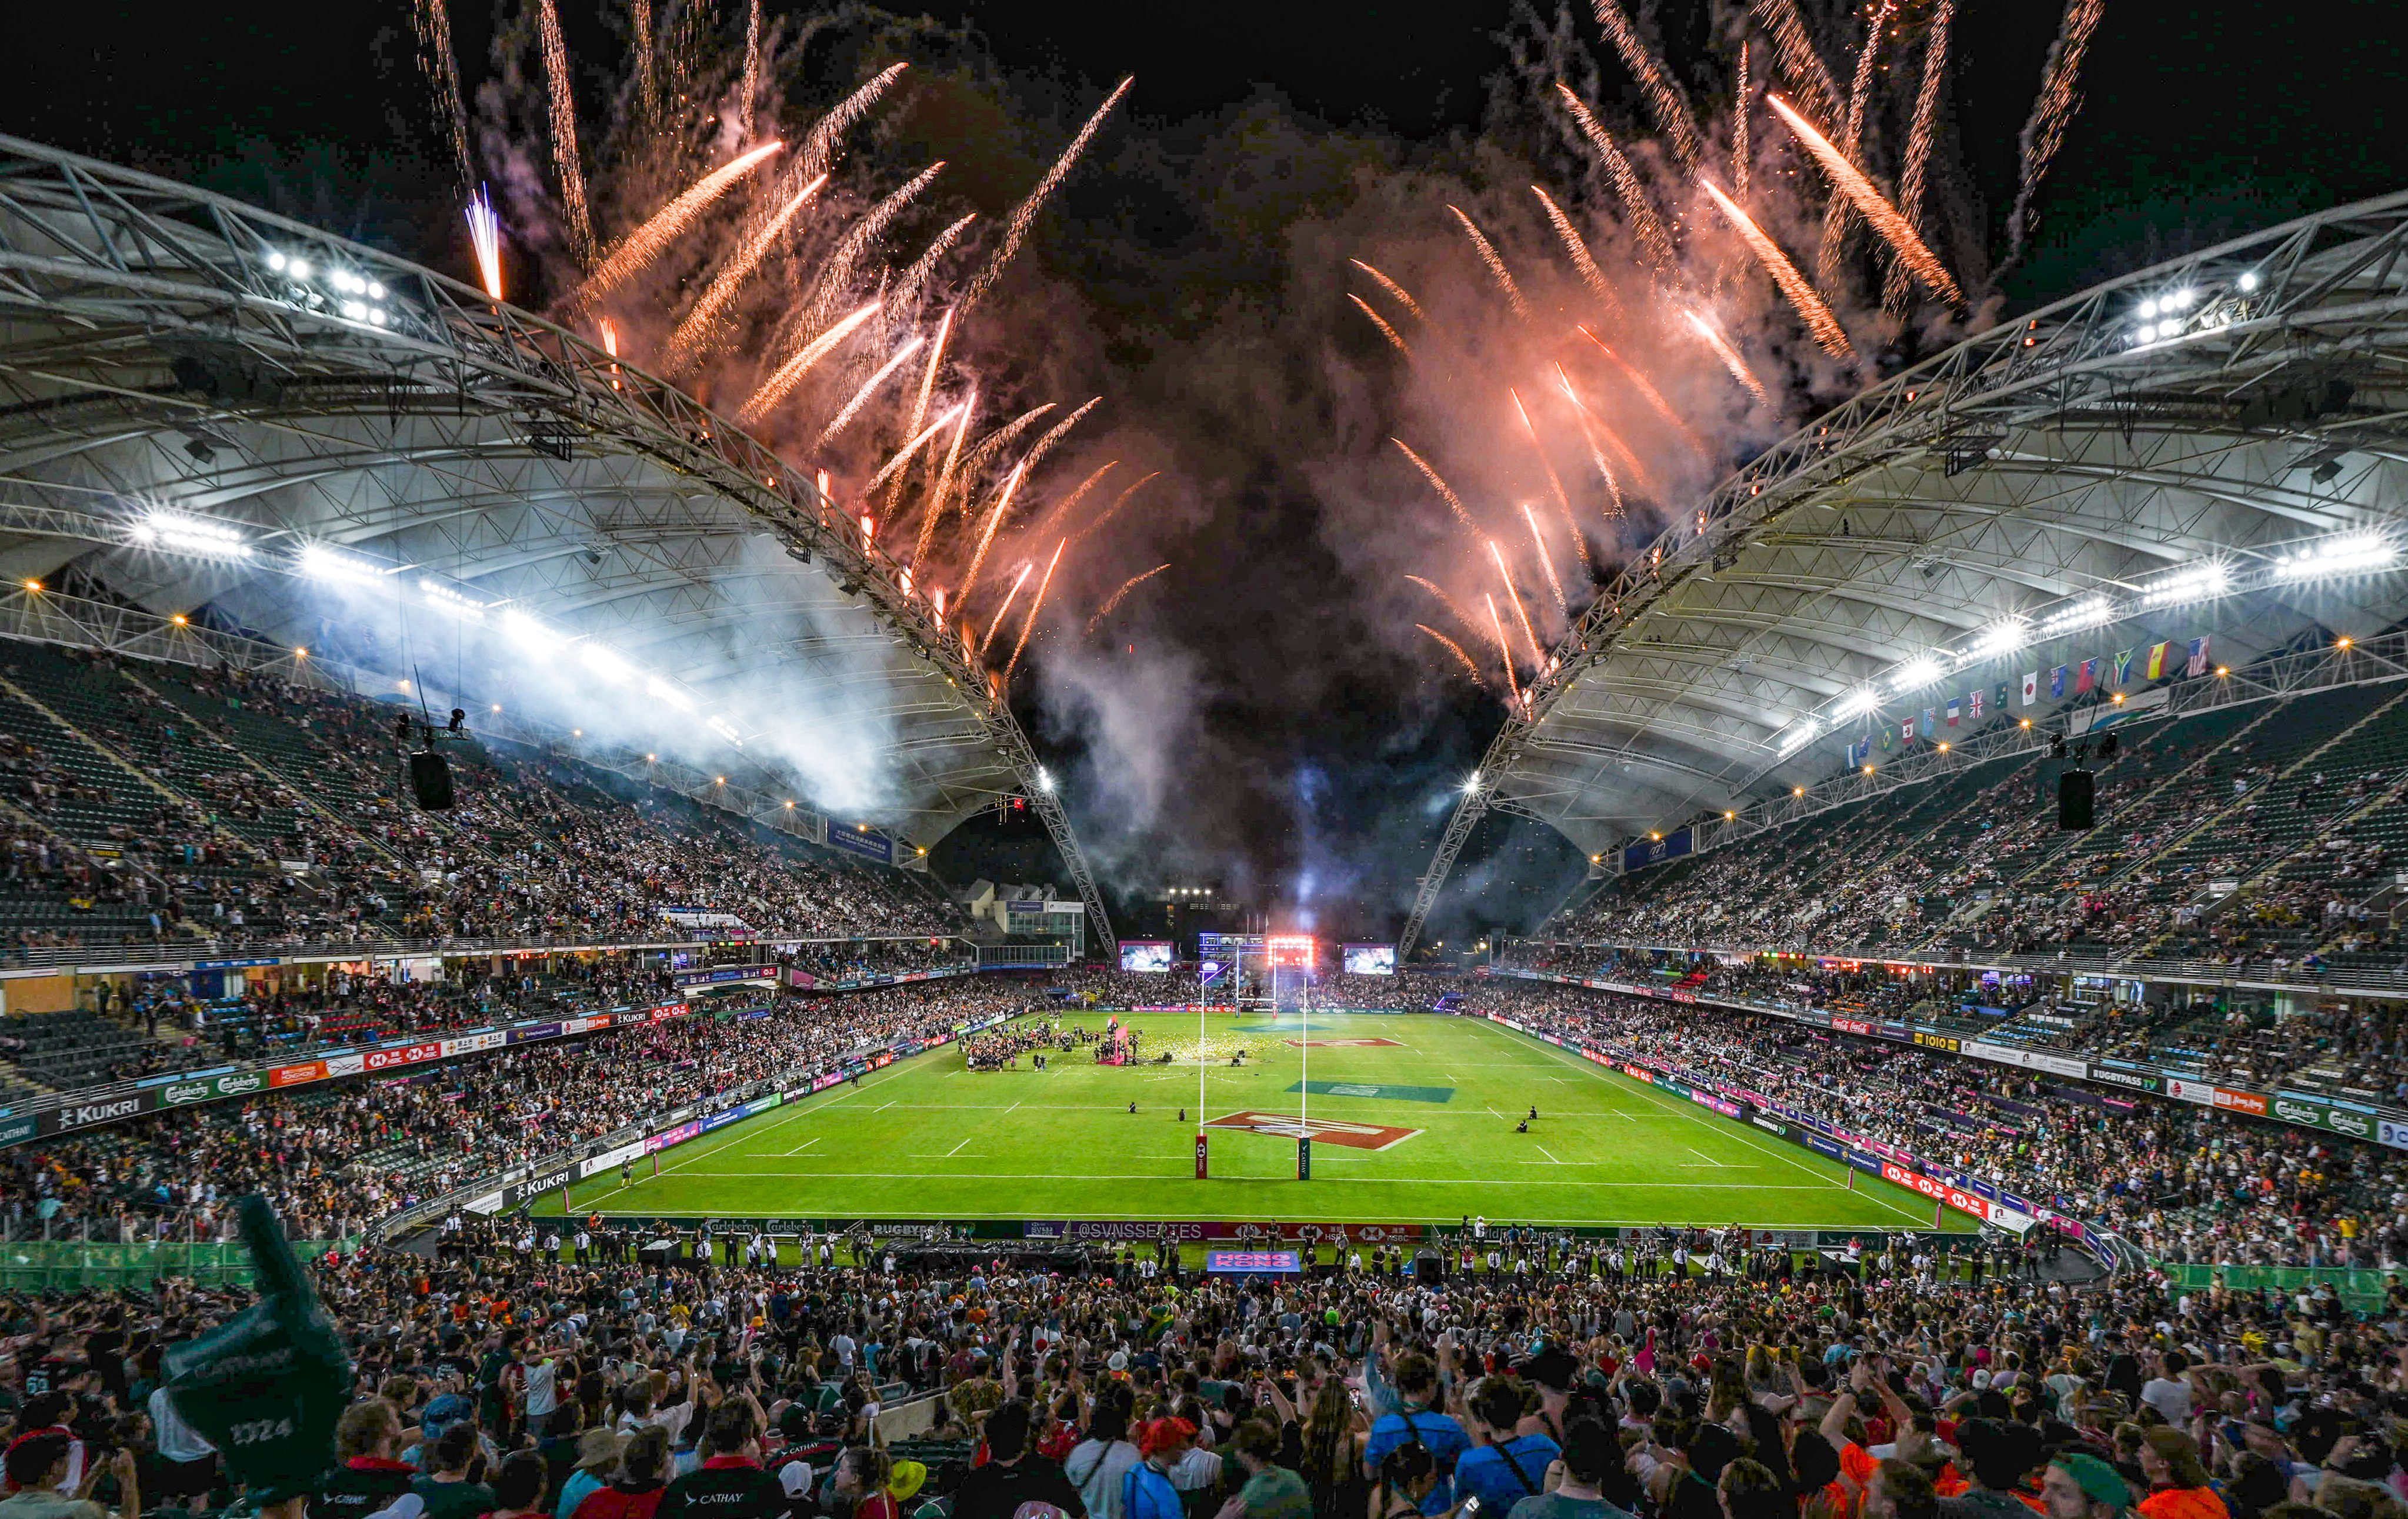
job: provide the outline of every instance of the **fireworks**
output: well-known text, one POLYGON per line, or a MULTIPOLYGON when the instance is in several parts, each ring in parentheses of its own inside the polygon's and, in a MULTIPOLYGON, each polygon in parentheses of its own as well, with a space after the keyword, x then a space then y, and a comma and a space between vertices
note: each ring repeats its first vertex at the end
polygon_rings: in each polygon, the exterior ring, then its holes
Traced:
POLYGON ((1411 350, 1394 327, 1384 320, 1366 302, 1359 296, 1349 293, 1347 297, 1374 325, 1380 332, 1399 352, 1409 359, 1412 357, 1411 350))
POLYGON ((964 310, 976 304, 994 284, 1022 245, 1037 215, 1071 169, 1109 115, 1133 86, 1133 76, 1123 79, 1096 110, 1029 195, 1014 209, 998 250, 964 295, 961 304, 964 310))
POLYGON ((1446 503, 1465 528, 1476 535, 1479 529, 1461 500, 1429 463, 1400 439, 1392 437, 1390 440, 1421 472, 1446 503))
POLYGON ((915 336, 907 342, 863 383, 854 394, 824 427, 816 441, 818 447, 824 448, 833 441, 867 404, 878 388, 908 361, 926 342, 925 338, 915 336))
POLYGON ((466 213, 472 247, 485 290, 494 300, 500 301, 504 295, 500 253, 500 231, 498 218, 492 205, 488 191, 481 185, 471 198, 466 213))
POLYGON ((1700 132, 1687 104, 1671 82, 1662 62, 1644 44, 1618 0, 1596 0, 1596 16, 1634 77, 1657 123, 1670 136, 1673 151, 1684 168, 1694 168, 1701 154, 1700 132))
POLYGON ((979 642, 975 652, 978 658, 982 661, 986 652, 1034 566, 1023 564, 1007 595, 990 623, 985 638, 979 642))
MULTIPOLYGON (((1868 24, 1865 40, 1858 53, 1841 150, 1842 157, 1854 155, 1860 147, 1864 119, 1872 89, 1883 32, 1894 8, 1895 0, 1883 0, 1868 24)), ((1818 249, 1818 277, 1826 288, 1836 287, 1846 244, 1848 202, 1835 196, 1827 203, 1822 236, 1818 249)))
POLYGON ((1685 309, 1682 314, 1692 329, 1708 346, 1734 378, 1762 404, 1770 404, 1770 396, 1766 387, 1746 363, 1744 358, 1713 323, 1695 309, 1685 309))
MULTIPOLYGON (((582 308, 603 298, 668 250, 710 205, 758 164, 782 149, 782 143, 774 140, 749 151, 705 176, 638 227, 608 254, 568 303, 573 308, 582 308)), ((552 0, 544 0, 548 13, 552 0)))
POLYGON ((865 496, 873 494, 907 464, 920 447, 937 433, 954 422, 968 409, 966 404, 951 408, 927 424, 882 466, 864 489, 865 496))
POLYGON ((940 160, 890 194, 851 227, 827 259, 813 298, 806 308, 806 325, 815 325, 825 319, 848 293, 854 269, 889 223, 931 183, 945 166, 940 160))
POLYGON ((1102 479, 1119 465, 1119 460, 1112 460, 1093 471, 1066 497, 1049 511, 1043 521, 1042 527, 1050 530, 1069 515, 1102 479))
POLYGON ((959 594, 961 602, 967 603, 975 587, 997 529, 1010 509, 1012 499, 1025 477, 1026 467, 1023 465, 1015 466, 1006 480, 988 517, 959 594))
MULTIPOLYGON (((1526 501, 1519 509, 1530 532, 1539 564, 1559 609, 1569 614, 1568 603, 1563 585, 1554 566, 1543 536, 1531 507, 1526 501)), ((1573 533, 1576 544, 1581 539, 1575 527, 1573 533)))
POLYGON ((822 117, 806 137, 798 156, 798 173, 815 176, 828 166, 837 140, 861 119, 909 66, 905 62, 892 64, 853 93, 846 100, 822 117))
MULTIPOLYGON (((1546 454, 1543 443, 1517 391, 1509 387, 1508 393, 1523 423, 1575 547, 1585 565, 1588 556, 1585 540, 1578 526, 1568 497, 1560 480, 1546 454)), ((1555 583, 1556 597, 1560 606, 1565 602, 1560 584, 1555 583)), ((1551 566, 1548 570, 1549 580, 1554 582, 1554 572, 1551 566)))
POLYGON ((1458 208, 1449 205, 1448 209, 1453 213, 1472 243, 1496 283, 1507 298, 1515 314, 1526 321, 1531 317, 1530 308, 1500 255, 1469 217, 1458 208))
POLYGON ((1529 187, 1540 201, 1583 282, 1610 312, 1619 315, 1621 305, 1577 229, 1555 201, 1539 185, 1529 187))
POLYGON ((751 122, 760 97, 762 14, 760 0, 748 0, 743 74, 740 88, 739 105, 743 117, 743 134, 748 138, 751 134, 751 122))
MULTIPOLYGON (((1910 127, 1904 171, 1900 181, 1899 212, 1904 223, 1912 230, 1921 219, 1929 158, 1948 59, 1956 0, 1939 0, 1926 32, 1922 77, 1910 127)), ((1893 262, 1885 274, 1883 305, 1892 311, 1902 310, 1909 294, 1907 268, 1902 261, 1893 262)))
POLYGON ((1160 471, 1154 471, 1143 476, 1124 490, 1109 508, 1079 533, 1079 537, 1082 539, 1098 530, 1114 517, 1122 509, 1147 483, 1159 477, 1160 471))
POLYGON ((1068 540, 1058 540, 1047 566, 1003 673, 1006 681, 1010 681, 1045 602, 1053 576, 1068 540))
POLYGON ((1739 51, 1738 64, 1738 79, 1733 115, 1732 174, 1735 192, 1741 198, 1748 194, 1750 171, 1751 81, 1750 78, 1751 48, 1743 39, 1739 51))
POLYGON ((719 272, 685 319, 672 334, 668 345, 668 357, 673 364, 690 358, 706 339, 730 302, 757 267, 791 222, 827 182, 827 176, 822 173, 781 207, 719 272))
MULTIPOLYGON (((1530 647, 1534 666, 1543 663, 1544 656, 1529 618, 1508 570, 1498 544, 1492 537, 1485 543, 1519 624, 1530 647)), ((1494 605, 1492 601, 1491 609, 1494 616, 1494 605)))
POLYGON ((1575 417, 1597 470, 1608 493, 1609 502, 1605 514, 1610 521, 1625 515, 1625 504, 1617 478, 1606 461, 1599 446, 1600 437, 1613 447, 1635 476, 1643 474, 1635 456, 1590 409, 1581 398, 1559 361, 1553 365, 1560 389, 1575 409, 1575 417))
POLYGON ((540 46, 549 90, 553 154, 572 256, 580 266, 592 265, 595 245, 580 156, 569 63, 554 0, 538 0, 538 11, 540 46))
POLYGON ((923 290, 933 277, 939 264, 978 218, 974 210, 961 217, 943 230, 896 280, 887 301, 889 311, 907 311, 916 303, 923 290))
POLYGON ((2044 66, 2042 86, 2020 136, 2020 185, 2008 224, 2010 245, 2007 257, 1991 279, 1994 286, 2006 270, 2021 261, 2029 231, 2029 210, 2041 181, 2062 142, 2064 132, 2076 106, 2080 68, 2091 37, 2103 15, 2103 0, 2068 0, 2060 29, 2044 66))
MULTIPOLYGON (((1745 211, 1711 181, 1700 181, 1712 200, 1735 228, 1827 352, 1836 357, 1855 356, 1845 331, 1829 307, 1778 246, 1745 211)), ((1778 97, 1769 97, 1779 107, 1778 97)))
POLYGON ((1436 598, 1459 625, 1474 629, 1477 625, 1465 610, 1439 585, 1418 575, 1407 574, 1404 578, 1424 589, 1436 598))
POLYGON ((466 113, 450 25, 448 0, 418 0, 413 9, 421 42, 421 61, 435 90, 455 161, 464 183, 473 177, 467 135, 466 113))
MULTIPOLYGON (((955 480, 974 480, 988 460, 997 454, 1031 424, 1054 408, 1053 403, 1045 403, 1025 413, 974 444, 967 457, 963 459, 955 480)), ((944 490, 945 482, 940 480, 934 509, 941 512, 946 507, 949 497, 944 490)), ((949 457, 947 468, 950 475, 953 467, 949 457)))
POLYGON ((1901 262, 1929 288, 1954 304, 1963 305, 1963 294, 1947 269, 1924 243, 1905 218, 1880 194, 1868 179, 1834 146, 1777 95, 1767 95, 1768 102, 1825 168, 1837 187, 1862 211, 1870 224, 1892 246, 1901 262))
POLYGON ((1082 405, 1039 437, 1022 461, 1022 467, 1033 473, 1039 466, 1047 453, 1082 420, 1101 402, 1102 396, 1096 396, 1082 405))
POLYGON ((1559 83, 1556 88, 1588 141, 1604 162, 1633 228, 1658 267, 1669 267, 1675 262, 1676 254, 1669 232, 1627 156, 1583 100, 1567 85, 1559 83))
POLYGON ((936 481, 928 495, 921 538, 924 555, 930 536, 944 515, 948 497, 971 417, 974 413, 976 394, 973 390, 970 401, 961 408, 954 433, 939 469, 936 481))
POLYGON ((738 420, 748 424, 757 420, 793 390, 816 363, 839 345, 881 308, 874 301, 850 314, 811 340, 770 375, 738 410, 738 420))
POLYGON ((1404 288, 1383 272, 1359 259, 1349 259, 1350 263, 1370 276, 1383 291, 1395 299, 1417 321, 1425 320, 1423 311, 1404 288))
POLYGON ((1709 451, 1704 440, 1680 416, 1643 373, 1624 360, 1584 324, 1575 328, 1603 354, 1668 423, 1680 433, 1701 453, 1709 451))
POLYGON ((1101 603, 1085 626, 1085 635, 1092 636, 1103 620, 1115 610, 1135 588, 1171 567, 1170 563, 1167 562, 1132 577, 1125 581, 1101 603))
POLYGON ((1511 693, 1516 705, 1520 703, 1520 693, 1512 652, 1504 634, 1493 595, 1484 594, 1493 638, 1500 657, 1511 693))
POLYGON ((1483 677, 1477 665, 1454 639, 1424 623, 1416 623, 1414 626, 1433 639, 1454 655, 1472 680, 1476 682, 1482 682, 1483 677))
POLYGON ((1753 11, 1770 34, 1783 74, 1789 79, 1793 88, 1812 95, 1816 108, 1827 120, 1838 115, 1842 104, 1836 81, 1809 36, 1795 0, 1754 0, 1753 11))

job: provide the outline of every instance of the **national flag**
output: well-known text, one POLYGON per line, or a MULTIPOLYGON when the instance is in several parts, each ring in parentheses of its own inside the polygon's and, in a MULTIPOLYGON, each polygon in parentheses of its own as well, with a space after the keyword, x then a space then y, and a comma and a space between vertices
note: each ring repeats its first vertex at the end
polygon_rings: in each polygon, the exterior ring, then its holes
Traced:
POLYGON ((2074 690, 2077 695, 2089 693, 2097 688, 2100 659, 2096 656, 2081 661, 2077 668, 2077 676, 2074 690))
POLYGON ((2026 707, 2036 705, 2041 673, 2037 670, 2026 672, 2023 678, 2021 704, 2026 707))
POLYGON ((1969 693, 1969 709, 1968 715, 1971 720, 1977 723, 1982 719, 1984 710, 1985 692, 1977 687, 1969 693))
POLYGON ((2167 672, 2167 655, 2171 646, 2171 640, 2157 643, 2150 647, 2146 666, 2146 678, 2150 680, 2161 679, 2167 672))
POLYGON ((2066 693, 2066 681, 2067 666, 2062 665, 2054 667, 2051 673, 2050 693, 2052 699, 2062 698, 2066 693))
POLYGON ((1890 724, 1884 723, 1881 727, 1879 737, 1880 747, 1885 753, 1893 748, 1894 737, 1890 724))
POLYGON ((2188 656, 2186 666, 2186 675, 2196 678, 2206 674, 2208 666, 2210 636, 2202 636, 2190 640, 2188 656))
POLYGON ((1994 700, 1991 707, 1995 713, 2003 716, 2009 709, 2009 683, 2002 680, 1996 683, 1994 700))
POLYGON ((1945 703, 1945 720, 1946 725, 1953 727, 1959 724, 1960 717, 1960 699, 1952 695, 1945 703))
POLYGON ((1928 707, 1922 709, 1921 718, 1921 736, 1928 738, 1933 737, 1937 730, 1937 713, 1935 708, 1928 707))
POLYGON ((2127 649, 2116 652, 2114 657, 2114 685, 2118 690, 2130 684, 2130 673, 2138 650, 2127 649))

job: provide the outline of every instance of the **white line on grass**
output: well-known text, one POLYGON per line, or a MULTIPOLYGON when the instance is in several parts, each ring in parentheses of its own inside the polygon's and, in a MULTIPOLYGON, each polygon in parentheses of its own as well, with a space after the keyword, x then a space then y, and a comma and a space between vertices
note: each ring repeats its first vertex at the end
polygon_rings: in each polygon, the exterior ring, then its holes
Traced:
POLYGON ((807 1140, 802 1144, 783 1153, 787 1155, 798 1154, 811 1146, 819 1142, 822 1137, 815 1136, 811 1139, 807 1140))

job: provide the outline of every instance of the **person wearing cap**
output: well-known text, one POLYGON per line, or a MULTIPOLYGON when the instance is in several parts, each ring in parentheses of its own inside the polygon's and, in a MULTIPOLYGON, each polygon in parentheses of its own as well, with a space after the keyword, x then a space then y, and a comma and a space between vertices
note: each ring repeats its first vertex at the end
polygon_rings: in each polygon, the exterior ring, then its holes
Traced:
POLYGON ((554 1506, 554 1519, 569 1519, 585 1498, 604 1487, 618 1469, 624 1438, 606 1427, 587 1428, 578 1439, 573 1468, 562 1484, 559 1499, 554 1506))
POLYGON ((2119 1519, 2130 1506, 2130 1491, 2123 1477, 2107 1461, 2085 1453, 2064 1453, 2054 1457, 2045 1471, 2041 1485, 2042 1507, 2047 1519, 2119 1519))
POLYGON ((479 1466, 482 1444, 474 1423, 457 1423, 445 1429, 439 1438, 423 1447, 422 1463, 430 1469, 429 1474, 415 1478, 408 1488, 423 1501, 425 1519, 474 1519, 499 1507, 494 1488, 472 1478, 472 1470, 479 1466))

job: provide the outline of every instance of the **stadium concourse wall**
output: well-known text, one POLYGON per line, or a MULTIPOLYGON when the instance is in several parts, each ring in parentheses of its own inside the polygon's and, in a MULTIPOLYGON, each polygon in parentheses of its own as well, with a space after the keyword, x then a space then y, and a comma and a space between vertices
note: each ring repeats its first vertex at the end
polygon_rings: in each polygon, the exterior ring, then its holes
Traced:
MULTIPOLYGON (((79 1130, 117 1124, 156 1112, 248 1097, 263 1092, 290 1090, 332 1080, 402 1072, 415 1068, 481 1053, 688 1016, 697 1010, 690 1001, 680 1000, 638 1007, 622 1007, 558 1020, 525 1020, 437 1037, 392 1039, 295 1059, 200 1068, 55 1095, 0 1110, 0 1150, 79 1130)), ((947 978, 976 972, 967 966, 817 982, 814 990, 831 992, 947 978)), ((761 982, 773 967, 723 967, 679 977, 682 990, 706 990, 761 982)), ((762 1016, 770 1009, 742 1009, 738 1015, 762 1016)))
POLYGON ((1789 1004, 1699 995, 1681 989, 1604 979, 1556 975, 1499 966, 1489 967, 1492 975, 1601 990, 1660 1000, 1750 1012, 1854 1036, 1912 1045, 1929 1052, 1956 1055, 2172 1099, 2408 1151, 2408 1110, 2315 1094, 2284 1090, 2261 1092, 2223 1085, 2192 1071, 2127 1060, 2086 1060, 1941 1032, 1936 1025, 1891 1019, 1862 1019, 1789 1004))

